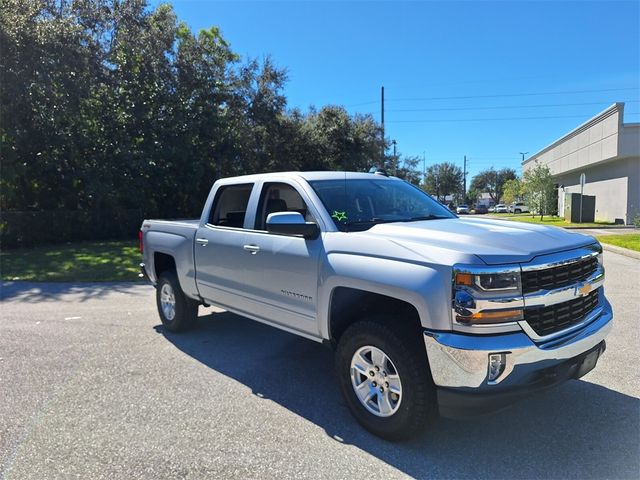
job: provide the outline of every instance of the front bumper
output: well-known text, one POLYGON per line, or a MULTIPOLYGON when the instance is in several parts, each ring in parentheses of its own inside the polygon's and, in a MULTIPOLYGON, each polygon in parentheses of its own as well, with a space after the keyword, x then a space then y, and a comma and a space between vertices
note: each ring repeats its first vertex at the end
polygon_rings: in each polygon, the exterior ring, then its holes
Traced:
POLYGON ((579 330, 545 343, 536 343, 524 332, 495 335, 470 335, 447 332, 424 331, 424 338, 433 378, 438 390, 438 398, 441 416, 467 416, 497 410, 535 391, 550 387, 571 378, 578 378, 595 366, 595 362, 604 349, 604 340, 611 329, 613 314, 609 302, 603 298, 603 307, 600 315, 590 323, 579 330), (489 354, 505 353, 505 365, 501 375, 493 381, 488 381, 489 367, 489 354))

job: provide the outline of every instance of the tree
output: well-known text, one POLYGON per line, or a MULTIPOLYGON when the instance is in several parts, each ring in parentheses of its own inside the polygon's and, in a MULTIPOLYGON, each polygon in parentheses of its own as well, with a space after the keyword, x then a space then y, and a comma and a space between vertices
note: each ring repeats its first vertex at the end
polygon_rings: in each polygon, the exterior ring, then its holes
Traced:
POLYGON ((535 166, 524 173, 523 178, 523 189, 532 212, 539 213, 541 222, 544 215, 554 211, 557 206, 557 199, 554 186, 554 180, 548 166, 539 164, 536 160, 535 166))
MULTIPOLYGON (((415 159, 383 156, 382 128, 371 115, 350 115, 342 106, 329 106, 304 112, 288 109, 285 91, 287 72, 267 56, 264 60, 240 60, 215 26, 196 32, 180 21, 169 4, 150 5, 144 0, 0 0, 0 148, 3 169, 0 178, 0 209, 44 211, 61 210, 117 219, 119 212, 134 210, 138 215, 172 217, 197 216, 213 181, 220 177, 281 170, 346 170, 365 171, 377 164, 411 182, 419 182, 415 159)), ((100 221, 92 221, 85 228, 100 233, 100 221)))
POLYGON ((500 170, 496 170, 492 167, 489 169, 483 170, 472 178, 470 190, 482 193, 488 193, 495 204, 499 204, 503 193, 504 184, 509 180, 516 179, 517 177, 515 170, 510 168, 504 168, 500 170))
POLYGON ((425 181, 423 185, 423 189, 430 194, 434 196, 439 200, 444 200, 447 195, 451 195, 460 194, 462 190, 463 174, 462 169, 458 166, 449 162, 442 163, 429 166, 426 171, 425 181))
POLYGON ((419 186, 422 179, 422 172, 419 171, 419 165, 422 161, 422 158, 415 156, 401 158, 401 166, 397 166, 394 172, 394 175, 414 185, 419 186))
POLYGON ((523 194, 523 187, 522 183, 519 179, 515 178, 506 181, 503 187, 503 195, 502 199, 504 203, 512 203, 522 198, 523 194))

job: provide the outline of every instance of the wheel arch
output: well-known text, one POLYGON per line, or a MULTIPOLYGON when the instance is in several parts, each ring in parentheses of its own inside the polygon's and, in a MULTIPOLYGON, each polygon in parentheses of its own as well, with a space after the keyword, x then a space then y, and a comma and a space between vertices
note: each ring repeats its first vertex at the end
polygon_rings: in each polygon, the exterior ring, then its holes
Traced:
POLYGON ((335 346, 346 329, 354 322, 382 314, 394 319, 392 323, 415 328, 416 334, 420 334, 422 328, 419 314, 417 308, 408 301, 372 291, 349 287, 341 286, 334 289, 331 296, 328 319, 328 333, 331 344, 335 346))

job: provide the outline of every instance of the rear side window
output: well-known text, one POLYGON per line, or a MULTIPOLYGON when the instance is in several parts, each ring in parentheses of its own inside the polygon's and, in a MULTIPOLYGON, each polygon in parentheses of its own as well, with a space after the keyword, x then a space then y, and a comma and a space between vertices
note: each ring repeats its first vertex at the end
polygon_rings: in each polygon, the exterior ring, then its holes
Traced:
POLYGON ((222 226, 236 228, 243 228, 245 217, 250 196, 254 184, 241 184, 235 185, 223 186, 218 190, 209 219, 209 224, 217 226, 222 226))

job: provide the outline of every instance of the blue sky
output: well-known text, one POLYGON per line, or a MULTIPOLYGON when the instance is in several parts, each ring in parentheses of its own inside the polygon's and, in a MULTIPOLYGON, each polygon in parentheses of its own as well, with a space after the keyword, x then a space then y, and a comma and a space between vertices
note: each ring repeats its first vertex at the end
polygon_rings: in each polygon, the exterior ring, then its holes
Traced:
POLYGON ((426 165, 451 160, 461 165, 464 154, 468 156, 470 177, 483 168, 512 166, 519 171, 521 151, 533 154, 616 101, 626 101, 625 122, 640 122, 640 1, 556 2, 547 1, 529 2, 446 2, 416 1, 410 2, 212 1, 172 1, 178 17, 196 30, 217 25, 235 52, 246 58, 261 58, 270 55, 278 66, 286 68, 290 77, 285 91, 290 106, 307 110, 309 106, 344 105, 351 112, 371 113, 380 120, 380 87, 385 85, 385 120, 387 137, 394 139, 401 154, 426 156, 426 165))

